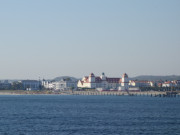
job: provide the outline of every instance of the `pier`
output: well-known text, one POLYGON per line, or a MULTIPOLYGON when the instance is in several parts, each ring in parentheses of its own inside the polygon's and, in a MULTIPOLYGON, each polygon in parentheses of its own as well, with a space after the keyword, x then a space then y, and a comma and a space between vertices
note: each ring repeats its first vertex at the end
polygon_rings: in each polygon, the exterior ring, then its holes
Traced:
POLYGON ((153 91, 137 92, 126 92, 122 91, 124 92, 120 91, 75 91, 68 93, 71 95, 95 95, 110 96, 140 96, 155 97, 180 97, 180 92, 178 91, 164 91, 166 92, 162 91, 164 92, 160 91, 153 91))

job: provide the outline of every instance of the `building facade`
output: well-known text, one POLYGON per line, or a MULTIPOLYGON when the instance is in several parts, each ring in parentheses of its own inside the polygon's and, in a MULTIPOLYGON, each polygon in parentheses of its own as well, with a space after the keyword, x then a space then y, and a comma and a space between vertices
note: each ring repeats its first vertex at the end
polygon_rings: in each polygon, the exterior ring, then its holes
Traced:
POLYGON ((55 86, 55 90, 67 90, 76 89, 77 87, 77 81, 75 81, 68 79, 63 79, 61 81, 55 82, 54 81, 55 86))
POLYGON ((140 80, 142 81, 134 80, 130 80, 129 82, 129 86, 134 87, 153 87, 154 86, 154 82, 152 81, 146 81, 140 80))
POLYGON ((58 90, 70 90, 78 88, 77 87, 77 81, 73 80, 72 81, 69 77, 68 79, 63 79, 59 81, 49 82, 48 81, 44 81, 42 82, 43 86, 47 89, 58 90))
POLYGON ((0 81, 0 90, 9 89, 11 86, 11 82, 10 84, 8 80, 3 80, 5 81, 0 81))
POLYGON ((93 89, 110 90, 123 90, 128 89, 129 83, 128 75, 126 74, 127 73, 123 74, 122 78, 110 78, 105 76, 105 73, 102 73, 101 76, 96 76, 92 73, 88 76, 86 76, 81 79, 83 80, 79 80, 77 85, 79 89, 80 88, 88 88, 93 89))
POLYGON ((41 85, 40 81, 36 80, 24 80, 20 81, 22 84, 24 90, 40 90, 41 85))

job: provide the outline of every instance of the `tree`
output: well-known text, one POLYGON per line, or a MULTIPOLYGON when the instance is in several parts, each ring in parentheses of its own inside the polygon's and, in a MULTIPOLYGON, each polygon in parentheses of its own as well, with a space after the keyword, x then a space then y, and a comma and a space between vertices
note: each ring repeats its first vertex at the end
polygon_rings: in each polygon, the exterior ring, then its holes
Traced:
POLYGON ((11 86, 11 89, 16 90, 22 90, 23 88, 23 86, 21 82, 13 82, 11 86))

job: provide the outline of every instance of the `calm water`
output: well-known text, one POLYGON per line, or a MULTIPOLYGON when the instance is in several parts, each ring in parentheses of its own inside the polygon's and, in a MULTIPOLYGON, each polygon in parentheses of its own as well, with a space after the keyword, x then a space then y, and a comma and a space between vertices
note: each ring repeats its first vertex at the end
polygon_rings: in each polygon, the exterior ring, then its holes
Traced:
POLYGON ((80 96, 40 95, 30 96, 32 95, 25 95, 21 96, 0 96, 0 135, 12 135, 16 134, 21 135, 44 135, 48 134, 53 135, 120 135, 118 134, 127 135, 180 135, 180 98, 169 98, 147 97, 139 97, 117 96, 80 96))

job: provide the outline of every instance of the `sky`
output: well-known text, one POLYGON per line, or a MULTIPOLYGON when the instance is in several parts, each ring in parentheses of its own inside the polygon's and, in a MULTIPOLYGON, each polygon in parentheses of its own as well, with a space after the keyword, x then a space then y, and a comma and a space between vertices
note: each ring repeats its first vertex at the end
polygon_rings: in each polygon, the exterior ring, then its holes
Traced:
POLYGON ((68 76, 81 77, 88 75, 92 72, 96 75, 100 75, 103 71, 107 76, 116 77, 120 77, 125 72, 131 77, 142 75, 180 75, 180 1, 178 0, 85 0, 15 0, 0 0, 0 79, 38 79, 39 77, 47 79, 51 79, 58 76, 68 76))

